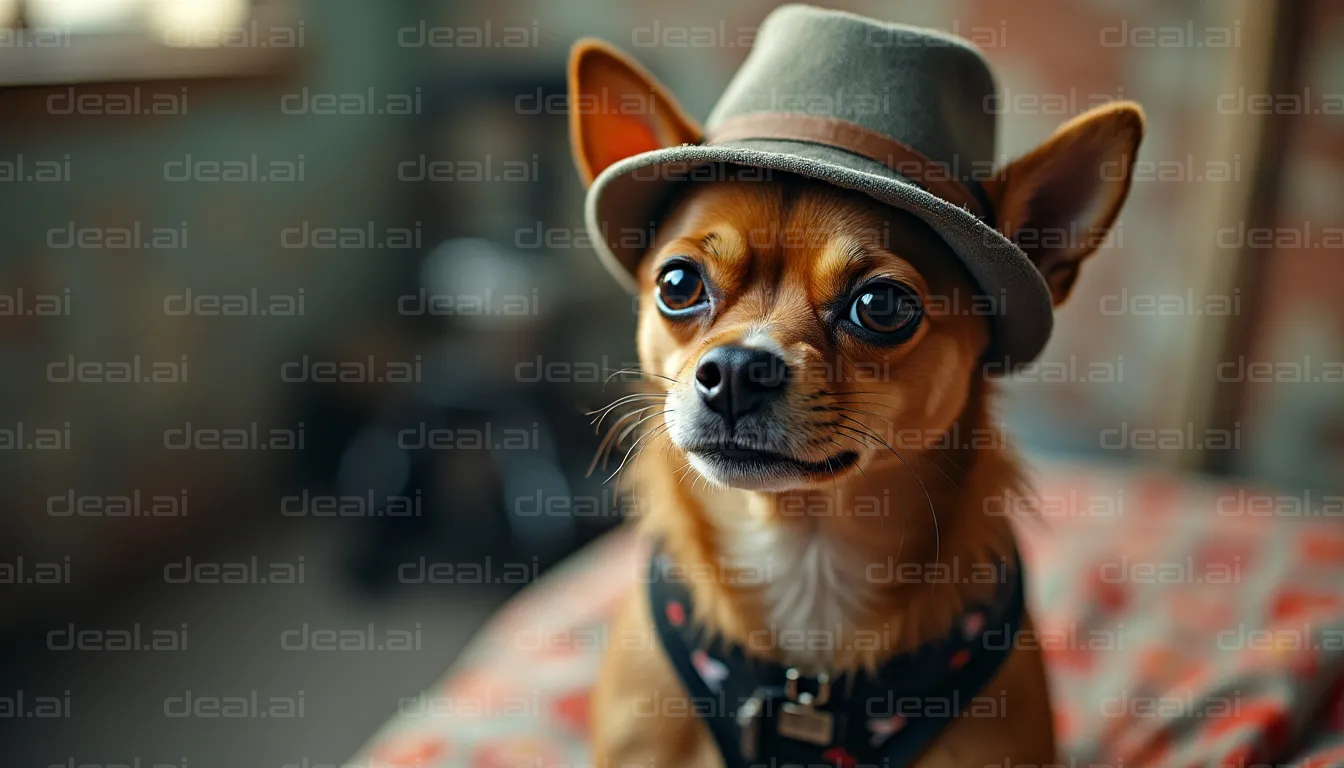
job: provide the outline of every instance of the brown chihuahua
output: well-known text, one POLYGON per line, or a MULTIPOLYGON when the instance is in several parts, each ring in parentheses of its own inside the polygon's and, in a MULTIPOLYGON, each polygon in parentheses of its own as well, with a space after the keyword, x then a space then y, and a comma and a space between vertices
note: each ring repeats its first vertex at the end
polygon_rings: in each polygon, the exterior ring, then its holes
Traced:
MULTIPOLYGON (((639 524, 658 554, 616 618, 591 707, 597 765, 690 766, 773 764, 983 766, 1053 763, 1055 756, 1049 694, 1038 644, 1026 614, 1009 507, 1029 494, 1017 459, 997 428, 992 407, 997 367, 989 364, 996 302, 929 220, 860 192, 786 171, 713 164, 662 202, 654 236, 630 270, 641 296, 637 348, 651 392, 624 401, 635 408, 621 426, 644 421, 631 464, 644 509, 639 524)), ((1011 240, 1034 266, 1056 307, 1068 297, 1080 264, 1100 244, 1123 204, 1144 123, 1138 105, 1118 102, 1078 115, 1032 152, 988 174, 978 186, 996 234, 1011 240)), ((572 144, 585 184, 615 163, 641 153, 705 141, 700 129, 646 71, 606 44, 584 40, 573 51, 569 69, 572 144), (625 98, 648 103, 648 109, 576 108, 625 98)))

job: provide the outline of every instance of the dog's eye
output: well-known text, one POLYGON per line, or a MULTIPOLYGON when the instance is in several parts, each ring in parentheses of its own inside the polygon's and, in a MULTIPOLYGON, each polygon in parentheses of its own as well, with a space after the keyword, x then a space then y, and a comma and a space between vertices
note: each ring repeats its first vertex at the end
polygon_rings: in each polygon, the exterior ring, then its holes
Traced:
POLYGON ((677 261, 667 265, 661 271, 657 280, 657 300, 660 308, 664 313, 673 315, 682 314, 705 302, 706 298, 704 285, 700 274, 694 266, 686 262, 677 261))
POLYGON ((858 290, 850 309, 849 319, 853 324, 872 332, 885 335, 906 336, 916 328, 922 312, 918 295, 910 289, 898 283, 882 280, 865 285, 858 290))

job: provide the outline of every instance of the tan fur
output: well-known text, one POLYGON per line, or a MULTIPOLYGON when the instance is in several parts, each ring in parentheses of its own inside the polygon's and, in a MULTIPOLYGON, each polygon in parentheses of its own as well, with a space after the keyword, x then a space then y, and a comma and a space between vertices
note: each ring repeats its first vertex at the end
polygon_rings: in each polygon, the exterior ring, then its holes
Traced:
POLYGON ((1097 249, 1114 223, 1131 187, 1131 169, 1145 130, 1145 115, 1138 104, 1126 101, 1098 106, 1063 123, 1045 143, 998 171, 985 187, 995 201, 1000 232, 1018 241, 1045 277, 1057 307, 1068 297, 1082 261, 1097 249), (1068 231, 1067 243, 1051 235, 1068 231))
MULTIPOLYGON (((733 296, 710 328, 690 334, 664 323, 651 302, 644 302, 639 333, 642 366, 651 373, 687 382, 702 351, 764 329, 793 355, 790 364, 803 369, 791 397, 819 403, 869 401, 854 418, 883 438, 901 457, 882 447, 865 446, 824 425, 831 415, 820 411, 813 429, 865 454, 861 469, 796 490, 769 494, 706 487, 686 476, 683 455, 663 437, 654 437, 636 464, 647 515, 640 522, 689 573, 699 618, 715 631, 769 657, 777 650, 748 640, 752 632, 768 631, 755 585, 741 585, 740 575, 725 571, 711 521, 735 515, 764 515, 775 525, 821 529, 843 540, 856 561, 873 564, 881 574, 898 552, 900 563, 991 563, 1012 552, 1013 532, 1002 511, 1005 495, 1026 492, 1018 465, 988 411, 992 385, 978 375, 978 361, 989 340, 984 317, 951 311, 929 317, 925 330, 899 349, 876 349, 847 341, 831 344, 812 307, 831 286, 847 282, 836 270, 832 244, 839 239, 858 239, 873 256, 872 271, 905 275, 929 297, 961 297, 964 308, 973 292, 969 278, 931 232, 910 217, 883 208, 865 198, 800 180, 769 184, 719 182, 693 192, 670 217, 640 276, 647 295, 661 254, 685 254, 715 232, 719 256, 701 253, 706 273, 733 296), (747 252, 725 253, 728 243, 786 241, 789 229, 808 233, 816 247, 758 247, 747 252), (855 496, 891 499, 891 506, 881 515, 846 515, 855 496), (905 257, 886 251, 875 235, 886 231, 905 257), (764 222, 778 224, 777 237, 747 234, 764 222), (928 448, 950 432, 966 444, 928 448), (866 379, 860 371, 882 372, 866 379)), ((667 701, 686 696, 650 630, 645 590, 635 589, 611 633, 622 641, 608 652, 594 699, 594 738, 601 757, 617 765, 714 765, 718 756, 702 723, 678 709, 646 717, 650 699, 667 701)), ((1019 649, 988 690, 1005 690, 1012 718, 960 718, 921 765, 990 764, 1010 755, 1015 761, 1044 762, 1054 755, 1050 716, 1039 653, 1019 649)), ((877 667, 889 656, 947 632, 965 600, 988 597, 993 584, 891 584, 880 603, 834 640, 838 648, 850 647, 856 637, 884 637, 882 645, 838 652, 832 671, 877 667)))
MULTIPOLYGON (((778 173, 765 183, 729 180, 689 184, 664 220, 636 275, 642 292, 637 345, 650 387, 674 397, 688 393, 699 357, 716 346, 766 337, 792 369, 783 399, 797 458, 817 462, 846 449, 860 454, 857 466, 770 493, 711 486, 698 477, 664 427, 672 413, 648 420, 632 469, 645 513, 637 524, 689 573, 698 622, 754 653, 783 662, 789 650, 755 640, 770 630, 766 592, 759 582, 743 578, 724 550, 725 532, 742 523, 840 543, 847 563, 871 575, 898 563, 925 567, 998 563, 1013 552, 1014 533, 1005 511, 1028 492, 1021 469, 992 412, 994 385, 980 367, 989 340, 989 318, 975 304, 976 289, 965 269, 936 234, 916 218, 855 193, 778 173), (896 279, 920 293, 926 316, 913 338, 894 346, 874 346, 835 330, 829 310, 856 282, 878 276, 896 279), (668 322, 652 300, 659 268, 673 255, 693 261, 718 291, 713 313, 695 322, 668 322), (889 499, 877 514, 853 513, 863 499, 889 499)), ((591 707, 596 765, 703 766, 722 764, 707 729, 690 711, 684 691, 653 633, 645 585, 633 589, 615 620, 591 707)), ((1007 701, 1003 717, 958 717, 921 756, 920 767, 1053 763, 1055 754, 1048 690, 1037 644, 1015 649, 986 691, 1007 701)), ((831 673, 877 668, 890 656, 948 632, 966 602, 990 597, 994 583, 885 583, 869 578, 865 604, 853 609, 832 637, 826 667, 831 673), (852 642, 859 636, 883 638, 877 645, 852 642)), ((997 209, 1036 222, 1069 220, 1050 190, 1073 161, 1096 165, 1135 148, 1127 128, 1134 111, 1121 108, 1076 123, 1007 171, 989 188, 997 209)), ((644 73, 603 52, 603 67, 582 68, 593 48, 580 46, 571 64, 572 94, 638 81, 670 100, 644 73)), ((591 116, 574 119, 576 161, 586 182, 618 153, 593 147, 590 139, 621 127, 591 116)), ((1093 221, 1109 226, 1128 188, 1128 159, 1120 186, 1082 183, 1099 202, 1069 200, 1093 221)), ((1073 277, 1063 278, 1092 248, 1044 254, 1058 302, 1066 296, 1073 277)), ((676 109, 649 135, 696 136, 699 130, 676 109)))
POLYGON ((607 166, 624 157, 665 146, 700 141, 700 127, 683 112, 674 98, 645 70, 618 50, 597 39, 582 39, 572 48, 568 69, 568 100, 571 147, 583 182, 586 186, 607 166))

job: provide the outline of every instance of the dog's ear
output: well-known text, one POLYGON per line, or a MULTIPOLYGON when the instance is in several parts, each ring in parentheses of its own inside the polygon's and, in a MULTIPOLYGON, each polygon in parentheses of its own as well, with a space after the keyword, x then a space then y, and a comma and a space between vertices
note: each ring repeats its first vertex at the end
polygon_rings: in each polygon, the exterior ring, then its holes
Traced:
POLYGON ((702 135, 700 126, 687 116, 669 92, 645 69, 615 48, 600 40, 584 39, 577 42, 571 52, 568 70, 568 100, 571 147, 580 176, 586 187, 606 167, 629 156, 673 145, 700 142, 702 135))
POLYGON ((1128 193, 1131 181, 1131 168, 1145 129, 1142 109, 1134 102, 1117 102, 1091 109, 1064 124, 1042 145, 998 171, 985 187, 995 206, 999 230, 1021 247, 1045 277, 1056 307, 1067 298, 1076 279, 1081 262, 1104 241, 1128 193))

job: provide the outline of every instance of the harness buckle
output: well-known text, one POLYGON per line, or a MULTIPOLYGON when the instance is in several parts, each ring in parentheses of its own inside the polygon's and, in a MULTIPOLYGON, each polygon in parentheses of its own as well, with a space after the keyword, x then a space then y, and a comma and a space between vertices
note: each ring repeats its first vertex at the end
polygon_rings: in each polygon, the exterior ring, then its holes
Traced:
POLYGON ((833 714, 816 708, 827 703, 830 698, 830 679, 827 673, 819 673, 816 677, 818 688, 816 695, 799 691, 800 672, 795 668, 786 670, 786 696, 790 700, 782 704, 776 729, 781 736, 819 746, 828 746, 833 742, 835 726, 833 714))

